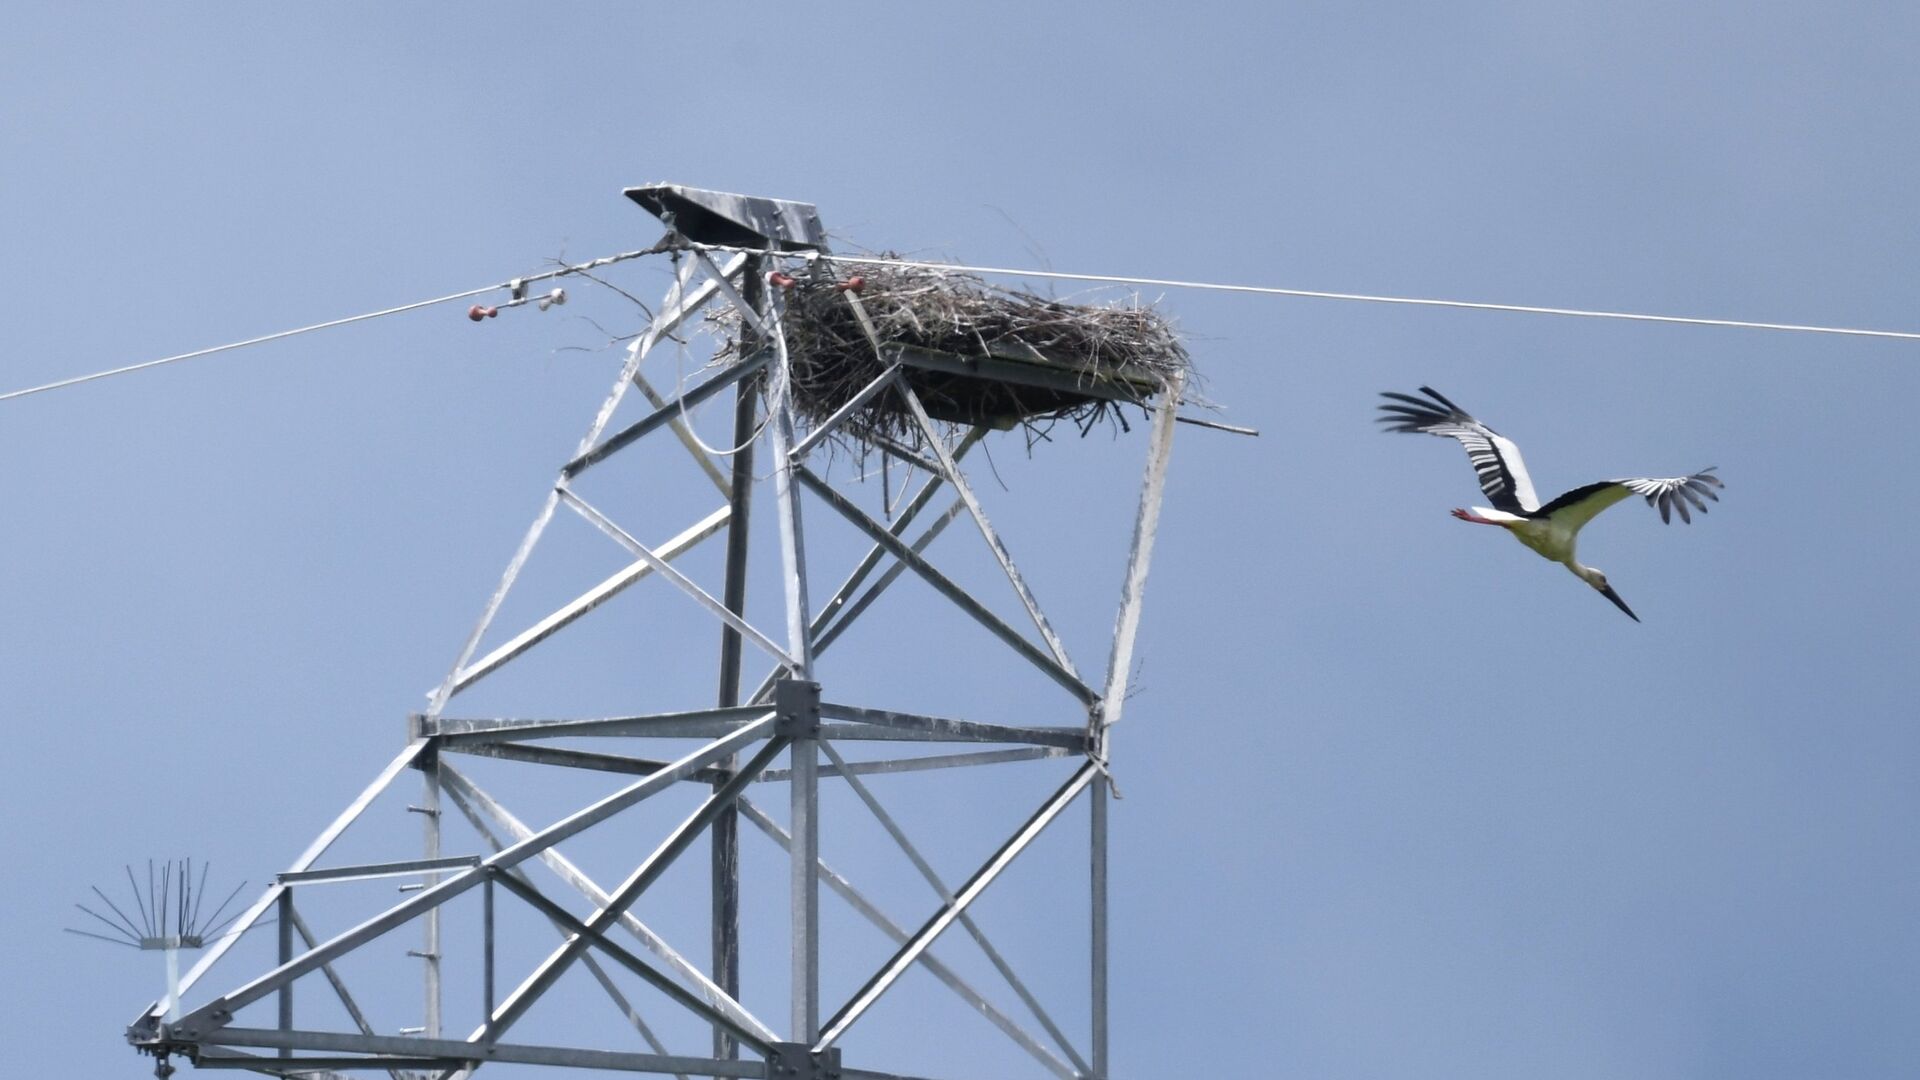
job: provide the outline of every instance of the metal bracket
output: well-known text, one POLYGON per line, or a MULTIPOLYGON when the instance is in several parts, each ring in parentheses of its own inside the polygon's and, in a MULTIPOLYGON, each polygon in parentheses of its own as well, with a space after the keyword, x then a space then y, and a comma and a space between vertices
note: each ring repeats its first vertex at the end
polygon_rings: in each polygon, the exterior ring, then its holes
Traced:
POLYGON ((776 712, 774 734, 796 740, 818 738, 821 728, 821 687, 819 683, 805 680, 782 679, 775 684, 774 704, 776 712))
POLYGON ((771 1080, 838 1080, 842 1076, 840 1048, 836 1047, 815 1051, 806 1043, 775 1042, 769 1045, 766 1076, 771 1080))

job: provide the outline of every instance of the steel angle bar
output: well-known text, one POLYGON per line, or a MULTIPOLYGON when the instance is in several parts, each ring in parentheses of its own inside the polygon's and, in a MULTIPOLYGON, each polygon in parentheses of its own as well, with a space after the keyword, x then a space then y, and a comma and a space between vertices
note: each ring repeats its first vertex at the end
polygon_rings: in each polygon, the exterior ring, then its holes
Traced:
POLYGON ((735 732, 743 725, 771 717, 768 705, 761 704, 624 717, 568 719, 486 718, 443 718, 426 724, 426 733, 439 739, 445 747, 456 743, 576 736, 655 736, 692 734, 712 738, 735 732))
POLYGON ((501 1044, 479 1047, 460 1040, 422 1038, 411 1036, 371 1036, 300 1030, 285 1032, 270 1029, 230 1028, 221 1031, 221 1045, 230 1045, 436 1058, 452 1061, 521 1064, 648 1073, 679 1073, 736 1078, 759 1078, 765 1075, 765 1063, 538 1045, 501 1044))
POLYGON ((455 694, 459 674, 468 664, 547 526, 551 521, 558 504, 558 490, 550 490, 544 498, 541 507, 515 551, 476 623, 442 682, 431 695, 426 715, 437 718, 455 694))
POLYGON ((576 455, 586 452, 601 435, 645 359, 661 338, 667 336, 712 297, 718 289, 704 284, 689 295, 686 290, 696 267, 690 262, 676 264, 674 279, 659 313, 629 348, 619 379, 601 406, 576 448, 576 455))
MULTIPOLYGON (((902 829, 828 741, 822 740, 819 748, 839 770, 849 786, 945 904, 954 904, 955 897, 940 876, 921 854, 902 829)), ((962 911, 958 920, 991 963, 1048 1034, 1081 1072, 1087 1071, 1088 1063, 1075 1049, 1068 1038, 970 915, 962 911)))
MULTIPOLYGON (((728 477, 715 463, 712 457, 691 429, 685 416, 669 421, 671 428, 695 462, 714 485, 721 497, 730 497, 731 487, 728 477)), ((637 372, 633 377, 634 384, 656 410, 669 406, 669 401, 659 393, 646 378, 637 372)))
MULTIPOLYGON (((956 743, 979 742, 993 743, 1006 741, 996 735, 984 736, 978 739, 963 737, 953 733, 941 733, 852 722, 831 722, 821 724, 819 736, 839 741, 919 743, 956 743)), ((1028 729, 1040 733, 1036 738, 1045 738, 1046 744, 1067 748, 1084 754, 1090 745, 1083 726, 1028 729)))
POLYGON ((1109 945, 1108 807, 1110 779, 1103 775, 1095 783, 1090 794, 1090 833, 1089 837, 1090 887, 1089 935, 1090 939, 1089 983, 1091 1052, 1094 1077, 1104 1080, 1109 1076, 1109 945))
POLYGON ((764 349, 739 360, 685 391, 672 401, 579 454, 561 468, 562 480, 569 480, 627 446, 680 417, 683 410, 692 408, 722 390, 759 370, 771 359, 772 353, 764 349))
POLYGON ((311 1055, 283 1058, 269 1058, 237 1052, 217 1053, 202 1051, 194 1059, 195 1069, 244 1069, 282 1076, 297 1076, 302 1080, 326 1080, 330 1077, 345 1078, 334 1070, 381 1069, 398 1078, 401 1069, 416 1070, 457 1067, 462 1063, 446 1058, 355 1055, 311 1055))
MULTIPOLYGON (((546 639, 653 572, 653 564, 639 560, 596 585, 574 600, 556 610, 460 671, 453 684, 452 693, 457 694, 546 639)), ((659 557, 670 561, 716 533, 728 523, 731 513, 729 507, 722 507, 655 549, 659 557)))
POLYGON ((918 468, 933 476, 943 475, 938 462, 921 454, 897 440, 880 433, 873 433, 867 437, 874 445, 884 451, 886 455, 918 468))
MULTIPOLYGON (((309 845, 288 869, 296 872, 308 869, 392 782, 406 768, 415 762, 427 746, 426 740, 414 740, 408 744, 342 812, 309 845)), ((179 983, 179 994, 183 997, 198 981, 277 901, 285 887, 276 882, 268 887, 260 898, 239 917, 231 921, 231 928, 223 933, 218 942, 207 949, 179 983)), ((156 999, 135 1023, 156 1021, 161 1017, 163 1002, 156 999)))
MULTIPOLYGON (((621 914, 620 923, 646 947, 695 986, 709 1004, 768 1040, 778 1038, 773 1031, 749 1012, 732 996, 713 983, 700 969, 688 961, 629 911, 621 914)), ((460 772, 444 766, 449 792, 483 836, 492 836, 491 830, 480 823, 476 814, 482 814, 518 841, 533 835, 533 831, 460 772)), ((589 901, 602 908, 609 904, 611 895, 595 883, 557 850, 548 849, 539 856, 557 876, 589 901)))
MULTIPOLYGON (((1167 406, 1154 417, 1142 487, 1107 674, 1104 699, 1092 733, 1097 737, 1120 719, 1131 674, 1132 656, 1142 609, 1143 594, 1163 500, 1167 467, 1171 451, 1175 417, 1173 408, 1167 406)), ((1170 403, 1178 400, 1185 383, 1184 375, 1176 373, 1168 377, 1163 399, 1170 403)), ((1104 743, 1096 749, 1104 756, 1104 743)))
MULTIPOLYGON (((581 963, 595 979, 629 1023, 655 1053, 667 1054, 666 1048, 618 986, 592 955, 581 956, 581 963)), ((453 768, 445 766, 448 783, 447 794, 475 830, 497 851, 507 846, 473 804, 452 783, 453 768)), ((486 932, 489 936, 487 956, 484 961, 484 1007, 489 1016, 494 1009, 493 958, 491 947, 493 885, 487 885, 486 932)), ((532 884, 523 865, 509 870, 505 873, 530 886, 532 884)), ((555 929, 564 939, 569 931, 555 923, 555 929)))
MULTIPOLYGON (((661 338, 669 336, 718 293, 719 281, 703 282, 689 293, 687 289, 696 268, 694 260, 676 261, 674 279, 660 312, 631 346, 619 380, 613 391, 604 402, 575 451, 576 456, 587 453, 599 438, 629 386, 639 386, 643 381, 638 376, 639 368, 661 338)), ((743 253, 729 261, 727 273, 737 273, 748 261, 743 253)))
MULTIPOLYGON (((668 1054, 668 1050, 630 1001, 613 980, 602 964, 592 956, 581 957, 581 963, 597 981, 616 1007, 640 1035, 654 1053, 662 1055, 668 1054)), ((510 873, 525 881, 524 874, 517 868, 510 873)), ((686 1074, 674 1074, 678 1080, 691 1080, 686 1074)), ((556 930, 564 935, 566 930, 556 925, 556 930)), ((493 1005, 490 1000, 487 1004, 489 1011, 493 1005)))
MULTIPOLYGON (((619 376, 583 436, 576 451, 576 458, 591 452, 589 448, 599 439, 644 359, 658 339, 689 316, 712 295, 712 290, 687 298, 684 291, 692 270, 691 263, 679 268, 662 312, 631 348, 619 376)), ((549 492, 470 634, 463 645, 442 684, 432 696, 427 715, 438 716, 454 693, 458 674, 465 669, 557 508, 557 493, 549 492)))
POLYGON ((940 437, 917 394, 903 380, 897 387, 898 394, 907 406, 929 447, 938 458, 942 470, 966 505, 981 534, 1027 611, 1036 628, 1061 667, 1080 678, 1063 644, 1045 616, 1003 542, 989 521, 982 505, 940 437))
MULTIPOLYGON (((1073 752, 1065 748, 1048 746, 1017 749, 870 761, 860 761, 824 766, 818 771, 822 778, 847 775, 869 775, 923 771, 1069 757, 1073 752)), ((778 782, 788 779, 788 770, 770 769, 762 773, 756 782, 778 782)))
POLYGON ((1063 667, 1050 655, 1025 638, 869 516, 809 470, 796 466, 794 476, 851 523, 906 564, 937 590, 1085 704, 1091 705, 1099 700, 1098 695, 1077 676, 1063 667))
POLYGON ((811 431, 792 448, 791 455, 796 460, 802 459, 816 445, 835 431, 849 417, 887 388, 897 377, 900 365, 894 364, 884 370, 827 418, 814 426, 811 431))
POLYGON ((642 779, 566 817, 538 833, 426 890, 351 928, 318 947, 279 966, 181 1018, 174 1027, 190 1039, 200 1032, 230 1023, 234 1013, 305 974, 482 883, 490 869, 512 867, 667 788, 696 771, 771 733, 772 716, 708 743, 677 760, 671 767, 642 779))
MULTIPOLYGON (((497 743, 451 743, 443 747, 445 751, 534 764, 634 775, 649 775, 667 766, 666 761, 509 742, 497 743)), ((731 771, 720 767, 713 767, 691 774, 689 781, 711 783, 724 781, 731 771)))
POLYGON ((790 938, 791 946, 790 983, 790 1040, 810 1043, 818 1036, 820 1008, 819 865, 818 740, 810 738, 794 740, 789 785, 789 817, 792 841, 789 851, 790 938))
MULTIPOLYGON (((816 633, 816 651, 824 651, 906 571, 906 564, 896 561, 857 599, 845 607, 841 617, 830 626, 816 633)), ((964 501, 957 499, 948 509, 936 518, 910 547, 914 553, 921 554, 965 509, 964 501)))
MULTIPOLYGON (((1137 404, 1144 386, 1118 385, 1104 379, 1081 376, 1037 363, 994 355, 964 356, 904 345, 886 345, 881 350, 882 358, 913 368, 1065 392, 1080 396, 1137 404)), ((1143 371, 1142 382, 1147 378, 1143 371)))
POLYGON ((477 865, 480 861, 479 856, 454 856, 331 867, 314 870, 282 872, 276 879, 283 884, 303 884, 321 882, 344 882, 375 878, 426 873, 440 870, 465 868, 477 865))
POLYGON ((713 1024, 723 1027, 738 1040, 763 1053, 769 1045, 749 1028, 739 1024, 648 964, 623 947, 606 938, 604 934, 579 919, 528 884, 509 874, 500 878, 500 883, 534 907, 575 938, 594 947, 664 993, 678 1004, 713 1024))
MULTIPOLYGON (((759 436, 760 395, 756 387, 743 383, 736 388, 729 502, 730 512, 724 567, 723 601, 728 610, 745 617, 751 533, 751 509, 756 481, 754 473, 755 444, 759 436)), ((740 947, 738 835, 737 813, 728 808, 715 819, 710 832, 709 948, 712 977, 727 994, 738 998, 740 983, 740 947)), ((724 626, 721 633, 715 704, 723 707, 739 705, 743 642, 740 633, 724 626)), ((710 1034, 715 1058, 735 1059, 739 1047, 723 1027, 714 1027, 710 1034)), ((744 282, 763 290, 757 262, 753 273, 744 282)), ((730 757, 717 766, 729 774, 738 764, 730 757)), ((723 780, 717 776, 713 781, 716 788, 723 780)))
POLYGON ((769 438, 775 455, 775 492, 790 652, 799 660, 793 677, 807 680, 812 677, 811 617, 802 513, 793 481, 799 468, 794 461, 789 357, 786 348, 783 326, 776 326, 772 340, 780 361, 779 392, 769 403, 769 438))
MULTIPOLYGON (((374 1034, 374 1030, 360 1007, 332 965, 322 965, 322 972, 349 1016, 361 1033, 368 1035, 374 1034)), ((312 949, 317 943, 317 939, 310 928, 296 910, 289 908, 288 912, 294 927, 307 948, 312 949)), ((396 1071, 390 1069, 392 1080, 402 1080, 396 1071)))
POLYGON ((1036 728, 976 722, 835 703, 821 702, 821 716, 896 730, 919 732, 939 738, 960 741, 1014 742, 1082 749, 1086 746, 1084 731, 1079 728, 1036 728))
POLYGON ((676 569, 668 562, 571 490, 563 487, 559 490, 562 500, 589 522, 634 555, 652 565, 655 571, 668 579, 727 625, 738 631, 780 661, 795 664, 799 663, 776 643, 676 569))
MULTIPOLYGON (((845 581, 815 614, 808 630, 816 655, 826 647, 822 642, 838 635, 840 628, 858 612, 850 608, 831 631, 822 635, 829 622, 845 607, 849 598, 865 581, 888 551, 884 546, 875 543, 865 554, 845 581)), ((942 481, 937 475, 930 475, 928 480, 902 510, 888 528, 894 536, 902 536, 940 488, 942 481)), ((897 563, 882 581, 867 591, 856 608, 863 611, 900 572, 897 563)), ((764 702, 781 674, 781 668, 769 673, 749 700, 764 702)), ((956 458, 961 457, 979 441, 984 429, 976 428, 965 437, 955 451, 956 458)), ((937 523, 911 547, 917 552, 922 551, 945 525, 937 523)), ((955 508, 948 511, 948 518, 959 511, 960 504, 956 503, 955 508)))
MULTIPOLYGON (((1053 1073, 1065 1080, 1078 1080, 1072 1068, 930 952, 922 952, 917 961, 967 1004, 1053 1073)), ((821 881, 898 946, 909 940, 907 931, 894 922, 843 876, 823 861, 819 865, 821 881)), ((789 833, 756 805, 744 797, 737 804, 741 814, 784 850, 791 850, 792 839, 789 833)))
MULTIPOLYGON (((651 886, 704 829, 717 812, 733 802, 755 774, 787 747, 788 739, 775 735, 734 777, 714 793, 658 846, 585 924, 586 929, 594 935, 601 934, 651 886)), ((492 1042, 517 1021, 546 992, 588 944, 588 937, 577 933, 545 959, 469 1038, 473 1043, 492 1042)))
POLYGON ((959 889, 952 901, 944 904, 856 994, 827 1022, 814 1049, 826 1049, 845 1033, 924 951, 935 939, 957 919, 1014 860, 1100 772, 1097 764, 1089 760, 1080 766, 1066 783, 959 889))
POLYGON ((734 286, 730 279, 732 275, 716 266, 705 252, 696 248, 692 250, 695 258, 708 275, 709 281, 714 284, 731 306, 740 313, 744 323, 763 336, 771 336, 779 331, 769 328, 763 315, 755 305, 749 303, 734 286))

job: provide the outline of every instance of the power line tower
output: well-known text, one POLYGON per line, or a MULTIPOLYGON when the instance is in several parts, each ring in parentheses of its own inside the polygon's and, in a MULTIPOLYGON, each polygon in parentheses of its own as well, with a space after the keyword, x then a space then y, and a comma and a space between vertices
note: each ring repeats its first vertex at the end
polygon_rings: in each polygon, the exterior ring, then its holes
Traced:
MULTIPOLYGON (((674 262, 673 282, 540 508, 448 675, 409 724, 407 744, 181 980, 182 1010, 157 1001, 128 1030, 129 1041, 155 1057, 273 1074, 455 1077, 565 1067, 691 1076, 882 1080, 909 1075, 868 1047, 876 1004, 915 970, 944 986, 1036 1076, 1108 1077, 1108 741, 1124 702, 1185 367, 1099 369, 985 340, 965 354, 901 343, 876 328, 858 276, 836 279, 816 212, 809 205, 658 184, 626 192, 669 226, 657 251, 674 262), (1123 404, 1149 410, 1146 458, 1104 675, 1083 675, 1042 610, 959 462, 995 429, 1073 407, 1097 412, 1123 404), (651 657, 645 711, 582 718, 559 715, 456 714, 482 681, 561 648, 578 622, 646 579, 662 604, 699 619, 661 641, 718 651, 701 701, 673 689, 679 654, 651 657), (1035 839, 1076 819, 1086 831, 1074 858, 1041 862, 1069 901, 1041 914, 1050 960, 1070 954, 1080 995, 1063 1022, 985 933, 977 903, 1035 839), (946 877, 877 788, 1050 769, 985 855, 946 877), (984 686, 1037 674, 1053 701, 1038 715, 957 718, 906 700, 859 700, 861 679, 897 649, 940 650, 963 679, 984 686), (880 829, 932 893, 905 922, 822 857, 823 802, 837 800, 880 829), (720 504, 652 543, 616 519, 632 485, 595 485, 636 460, 655 470, 678 437, 720 504), (620 552, 619 569, 518 624, 502 614, 570 519, 620 552), (950 646, 924 625, 818 662, 903 577, 966 625, 950 646), (818 368, 802 372, 793 347, 807 304, 851 316, 865 373, 822 399, 818 368), (385 1029, 371 1018, 396 998, 391 977, 355 982, 398 952, 386 936, 411 927, 420 1024, 385 1029), (646 378, 645 361, 701 331, 725 341, 713 362, 664 395, 646 378), (697 894, 708 957, 699 963, 640 904, 664 892, 697 894), (935 537, 958 519, 985 544, 971 550, 998 593, 988 598, 925 553, 935 537), (406 772, 418 772, 424 851, 372 819, 406 772), (483 768, 516 770, 551 823, 530 827, 480 776, 483 768), (861 946, 822 932, 823 887, 881 933, 861 946), (929 948, 956 926, 974 940, 994 988, 929 948), (767 882, 744 875, 742 821, 779 849, 767 882), (558 987, 608 999, 636 1035, 609 1035, 558 987), (713 447, 690 420, 703 402, 731 400, 731 439, 713 447), (830 478, 833 453, 851 448, 878 463, 882 481, 830 478), (838 553, 859 553, 829 594, 814 588, 815 574, 838 553), (786 786, 784 821, 747 792, 786 786), (770 661, 767 677, 749 688, 742 669, 754 653, 770 661), (448 1013, 448 986, 475 1009, 471 1025, 448 1013), (208 997, 212 973, 259 972, 208 997), (823 950, 837 979, 854 989, 823 996, 823 950), (353 836, 376 857, 337 861, 353 836), (779 586, 750 610, 750 581, 779 586), (785 995, 785 1018, 749 1007, 785 995), (275 922, 273 941, 244 931, 275 922), (742 957, 759 982, 743 987, 742 957), (595 857, 620 874, 596 876, 595 857)), ((974 1053, 938 1075, 1014 1075, 974 1053)), ((653 530, 667 500, 653 484, 636 504, 653 530)), ((1072 318, 1071 305, 1047 304, 1048 319, 1072 318)))

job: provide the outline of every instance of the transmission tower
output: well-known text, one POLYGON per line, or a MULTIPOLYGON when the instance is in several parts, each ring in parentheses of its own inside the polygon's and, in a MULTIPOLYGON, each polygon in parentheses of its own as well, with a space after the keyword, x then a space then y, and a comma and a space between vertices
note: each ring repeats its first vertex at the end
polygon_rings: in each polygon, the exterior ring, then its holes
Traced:
MULTIPOLYGON (((626 194, 665 221, 673 281, 551 488, 452 668, 408 726, 405 746, 179 980, 180 1003, 156 1001, 127 1030, 133 1046, 160 1059, 280 1075, 467 1076, 563 1067, 689 1076, 883 1080, 908 1076, 880 1053, 882 1027, 920 1021, 874 1009, 910 973, 957 996, 956 1027, 984 1049, 933 1071, 941 1077, 1021 1075, 989 1062, 1002 1052, 1036 1076, 1108 1078, 1108 743, 1125 701, 1183 378, 1167 375, 1146 396, 1024 357, 948 355, 872 339, 882 370, 830 416, 796 409, 785 292, 797 274, 826 272, 825 235, 811 205, 655 184, 626 194), (1150 417, 1130 543, 1115 542, 1121 599, 1102 675, 1082 674, 1042 609, 959 461, 993 434, 994 418, 960 414, 917 393, 930 377, 1147 405, 1150 417), (564 648, 578 622, 645 580, 653 602, 683 619, 669 640, 718 657, 703 694, 642 690, 643 710, 591 716, 461 711, 480 683, 564 648), (1070 858, 1024 862, 1058 881, 1059 908, 1032 913, 1077 970, 1028 981, 988 936, 977 903, 1041 835, 1080 831, 1070 858), (859 672, 887 666, 887 649, 938 650, 970 682, 1032 679, 1054 702, 1035 714, 957 717, 904 699, 860 700, 859 672), (910 821, 881 802, 881 784, 978 783, 1011 773, 971 806, 981 821, 1032 777, 1041 777, 984 858, 968 853, 962 874, 940 874, 950 855, 910 839, 910 821), (918 875, 919 907, 894 916, 821 853, 850 815, 822 815, 823 797, 859 810, 918 875), (620 553, 618 570, 520 623, 505 615, 566 521, 620 553), (956 618, 913 628, 912 639, 843 637, 903 577, 956 618), (662 528, 665 485, 643 483, 667 456, 699 467, 719 504, 662 528), (733 344, 664 394, 647 378, 647 360, 726 326, 733 344), (933 561, 931 541, 956 520, 995 590, 991 597, 933 561), (882 480, 851 475, 846 435, 858 414, 887 408, 910 437, 862 436, 882 480), (657 925, 640 902, 670 890, 703 893, 698 930, 657 925), (875 931, 862 945, 822 931, 822 892, 832 892, 875 931), (546 825, 527 825, 480 772, 512 767, 546 825), (369 808, 393 805, 409 772, 418 776, 417 831, 382 826, 369 808), (745 877, 741 823, 770 839, 777 881, 745 877), (688 419, 706 401, 732 404, 731 440, 704 442, 688 419), (955 929, 971 938, 972 972, 929 947, 955 929), (399 953, 389 935, 408 939, 406 984, 377 973, 399 953), (837 556, 857 554, 830 593, 811 585, 837 556), (620 1029, 590 1017, 579 995, 610 1000, 620 1029), (786 787, 784 820, 748 793, 786 787), (1079 988, 1064 1013, 1042 1001, 1064 981, 1079 988), (823 996, 823 949, 840 980, 854 989, 823 996), (416 1004, 415 1024, 384 1026, 375 1015, 416 1004), (762 654, 770 671, 756 686, 742 681, 746 661, 762 654), (705 545, 717 590, 699 584, 698 549, 705 545), (708 956, 688 955, 694 932, 708 956), (817 662, 844 640, 829 669, 817 662)), ((842 291, 871 334, 856 283, 842 291)))

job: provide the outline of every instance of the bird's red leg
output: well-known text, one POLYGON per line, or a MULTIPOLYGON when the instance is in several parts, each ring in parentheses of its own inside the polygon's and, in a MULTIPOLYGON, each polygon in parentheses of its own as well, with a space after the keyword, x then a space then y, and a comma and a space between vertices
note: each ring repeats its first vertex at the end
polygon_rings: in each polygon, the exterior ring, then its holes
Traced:
POLYGON ((1464 521, 1488 525, 1505 526, 1506 523, 1487 519, 1473 514, 1468 510, 1457 508, 1452 511, 1452 516, 1464 521))

